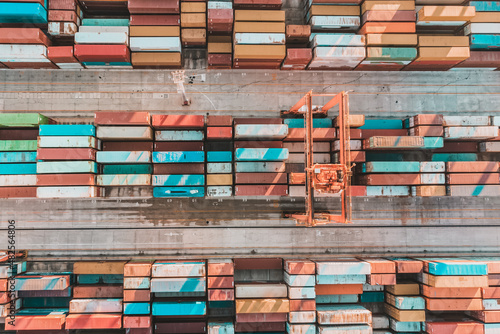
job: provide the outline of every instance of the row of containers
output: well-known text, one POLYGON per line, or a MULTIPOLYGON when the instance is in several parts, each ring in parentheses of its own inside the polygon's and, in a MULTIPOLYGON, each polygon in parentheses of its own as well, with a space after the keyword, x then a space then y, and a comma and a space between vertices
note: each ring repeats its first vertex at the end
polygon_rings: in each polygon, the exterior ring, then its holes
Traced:
MULTIPOLYGON (((147 112, 96 112, 93 124, 53 124, 54 120, 39 114, 25 113, 0 114, 0 198, 138 197, 145 198, 255 196, 282 196, 305 197, 304 118, 234 118, 229 115, 151 115, 147 112)), ((500 190, 500 116, 445 116, 438 114, 420 114, 406 119, 366 119, 361 115, 350 115, 350 159, 354 165, 351 192, 355 196, 500 196, 500 190)), ((338 163, 340 144, 337 138, 336 118, 315 118, 313 122, 314 164, 338 163)), ((316 193, 317 197, 340 195, 316 193)))
POLYGON ((471 1, 467 2, 438 0, 305 0, 294 8, 289 8, 288 12, 300 12, 287 20, 280 0, 190 1, 169 0, 161 2, 150 0, 108 1, 68 0, 0 1, 0 67, 12 68, 79 69, 182 68, 183 53, 190 53, 189 49, 206 49, 207 67, 214 69, 357 70, 440 70, 480 68, 494 70, 500 67, 500 6, 495 1, 471 1))
MULTIPOLYGON (((67 333, 193 334, 276 333, 303 334, 401 334, 405 333, 450 334, 498 334, 500 330, 500 258, 354 258, 311 260, 295 260, 276 258, 242 258, 232 259, 87 262, 66 263, 67 272, 27 272, 27 262, 17 262, 12 268, 7 265, 0 265, 0 318, 5 321, 3 333, 33 334, 42 333, 62 334, 67 333)), ((37 262, 29 262, 28 267, 36 267, 37 262)))

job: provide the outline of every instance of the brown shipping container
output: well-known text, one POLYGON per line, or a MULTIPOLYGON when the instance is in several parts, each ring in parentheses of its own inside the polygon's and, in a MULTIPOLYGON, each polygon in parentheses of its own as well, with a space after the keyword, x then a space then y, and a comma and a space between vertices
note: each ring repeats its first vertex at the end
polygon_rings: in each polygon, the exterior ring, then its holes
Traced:
POLYGON ((288 313, 249 313, 247 314, 236 314, 236 323, 264 323, 287 322, 288 313))
POLYGON ((91 148, 37 148, 37 159, 42 160, 89 160, 93 161, 96 157, 96 150, 91 148))
POLYGON ((284 196, 288 195, 288 186, 284 185, 237 185, 235 188, 235 196, 284 196))
POLYGON ((206 43, 206 29, 190 29, 182 28, 181 31, 181 40, 184 46, 185 45, 205 45, 206 43))
POLYGON ((236 9, 281 9, 282 4, 282 0, 234 0, 233 2, 235 10, 236 9))
POLYGON ((371 174, 369 175, 363 175, 358 178, 363 184, 370 185, 420 185, 420 174, 371 174))
POLYGON ((446 171, 449 173, 495 173, 499 171, 499 162, 495 161, 469 161, 465 162, 446 162, 446 171))
POLYGON ((4 65, 11 69, 59 69, 59 67, 58 67, 52 63, 42 62, 19 62, 21 63, 13 62, 4 62, 4 65))
POLYGON ((38 129, 28 129, 25 128, 21 129, 0 129, 0 140, 37 140, 38 135, 39 131, 38 129))
POLYGON ((244 33, 285 33, 286 28, 284 22, 260 22, 234 22, 234 32, 237 33, 239 32, 244 33))
POLYGON ((180 36, 180 28, 177 26, 130 26, 130 36, 133 37, 175 37, 180 36))
POLYGON ((306 65, 311 61, 312 57, 312 49, 306 48, 301 49, 297 48, 288 48, 286 57, 283 63, 287 65, 292 64, 302 64, 306 65))
POLYGON ((287 184, 287 173, 235 173, 235 183, 238 184, 287 184))
POLYGON ((452 173, 446 175, 446 180, 447 184, 465 185, 469 184, 473 185, 492 184, 500 184, 500 173, 452 173))
POLYGON ((37 176, 37 185, 40 186, 88 186, 95 185, 95 175, 91 174, 41 174, 37 176))
POLYGON ((151 125, 151 118, 149 112, 96 112, 95 115, 94 124, 99 125, 151 125))
POLYGON ((360 16, 360 6, 344 5, 312 5, 309 10, 309 16, 360 16))
POLYGON ((180 26, 180 15, 137 15, 133 14, 135 15, 130 15, 130 26, 180 26))
POLYGON ((211 277, 207 277, 207 287, 210 289, 227 289, 234 288, 234 277, 232 276, 215 276, 211 277))
POLYGON ((235 327, 235 332, 262 332, 266 331, 271 332, 284 332, 286 329, 286 322, 272 322, 250 323, 242 323, 236 322, 235 327))
POLYGON ((230 69, 232 66, 232 54, 208 54, 208 64, 211 68, 230 69))
POLYGON ((73 287, 73 297, 76 298, 122 298, 123 294, 123 285, 92 285, 88 286, 82 285, 73 287))
POLYGON ((283 142, 281 141, 235 141, 234 144, 234 149, 241 148, 283 148, 283 142))
POLYGON ((153 142, 103 142, 102 145, 102 151, 153 151, 153 142))
POLYGON ((477 153, 478 151, 478 143, 476 142, 462 142, 448 141, 444 141, 444 147, 433 150, 434 153, 477 153))
POLYGON ((437 137, 442 137, 444 133, 444 129, 443 126, 416 126, 416 127, 409 129, 409 135, 412 136, 437 137))
POLYGON ((203 151, 204 149, 204 142, 198 142, 195 141, 191 142, 155 142, 154 145, 154 151, 203 151))
POLYGON ((233 122, 233 119, 231 115, 208 115, 207 118, 207 126, 214 127, 222 127, 226 126, 231 127, 233 122))
POLYGON ((76 24, 78 24, 80 19, 76 13, 76 12, 60 10, 49 10, 48 13, 48 20, 50 21, 65 22, 72 22, 76 24))
POLYGON ((441 114, 419 114, 413 117, 412 116, 413 122, 412 120, 413 124, 412 126, 426 125, 442 125, 443 123, 443 115, 441 114))
POLYGON ((173 163, 171 164, 153 164, 153 174, 159 175, 168 174, 203 174, 205 171, 205 164, 201 163, 173 163))
POLYGON ((181 52, 133 52, 131 55, 131 61, 134 67, 152 67, 159 66, 157 67, 179 68, 181 65, 181 52))
POLYGON ((0 187, 0 198, 32 198, 38 196, 36 195, 37 191, 37 187, 0 187))
MULTIPOLYGON (((49 10, 62 10, 75 11, 79 10, 79 6, 77 1, 69 0, 51 0, 47 3, 49 3, 49 10)), ((40 2, 43 6, 44 4, 44 0, 41 0, 37 2, 40 2)), ((36 2, 34 1, 28 1, 31 2, 36 2)))
POLYGON ((126 302, 149 302, 151 298, 150 290, 146 290, 124 290, 123 293, 123 301, 126 302))
POLYGON ((0 44, 42 44, 46 46, 50 46, 50 39, 45 35, 41 29, 37 28, 0 28, 0 44))
POLYGON ((311 34, 311 26, 309 25, 287 25, 286 28, 286 41, 288 42, 299 43, 303 42, 307 43, 311 34))
POLYGON ((235 270, 263 270, 282 269, 283 265, 283 260, 280 258, 236 258, 232 261, 234 261, 235 270))
POLYGON ((488 67, 493 68, 500 67, 500 52, 482 51, 471 51, 470 54, 470 58, 469 58, 457 65, 457 67, 488 67))
POLYGON ((128 0, 128 9, 131 14, 175 14, 179 13, 179 0, 128 0))
POLYGON ((190 322, 168 322, 164 323, 155 321, 155 326, 154 324, 155 329, 154 333, 157 334, 199 334, 206 333, 206 322, 198 322, 194 321, 190 322))
POLYGON ((415 22, 416 18, 416 13, 413 11, 366 11, 362 17, 362 25, 366 22, 415 22))

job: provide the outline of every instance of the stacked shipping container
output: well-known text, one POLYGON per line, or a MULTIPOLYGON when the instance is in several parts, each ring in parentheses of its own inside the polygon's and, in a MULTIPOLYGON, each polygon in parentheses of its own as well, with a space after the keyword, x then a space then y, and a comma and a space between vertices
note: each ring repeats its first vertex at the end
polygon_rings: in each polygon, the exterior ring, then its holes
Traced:
POLYGON ((209 116, 207 118, 207 143, 206 152, 207 158, 206 171, 207 189, 206 194, 210 197, 224 197, 233 195, 233 176, 232 169, 233 153, 232 149, 233 145, 233 129, 232 125, 233 121, 232 116, 209 116))
POLYGON ((123 328, 127 329, 128 334, 140 334, 153 333, 153 323, 151 315, 150 293, 152 262, 137 262, 131 261, 124 265, 123 300, 123 328))

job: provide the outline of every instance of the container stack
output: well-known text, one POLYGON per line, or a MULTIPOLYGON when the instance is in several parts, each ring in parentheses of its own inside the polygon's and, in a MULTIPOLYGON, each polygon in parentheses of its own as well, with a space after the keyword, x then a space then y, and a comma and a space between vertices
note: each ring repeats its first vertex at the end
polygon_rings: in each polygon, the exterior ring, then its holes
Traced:
POLYGON ((209 115, 207 118, 207 141, 206 145, 207 157, 206 173, 207 187, 206 195, 209 197, 224 197, 233 195, 233 176, 232 172, 233 150, 233 129, 232 125, 233 121, 232 116, 213 116, 209 115))
POLYGON ((305 70, 312 58, 312 49, 307 47, 308 46, 311 33, 311 27, 308 25, 286 25, 286 37, 287 53, 281 68, 283 70, 305 70))
POLYGON ((204 115, 153 115, 152 122, 155 133, 155 139, 153 157, 154 168, 153 175, 154 197, 204 197, 205 193, 205 177, 204 173, 205 161, 204 143, 205 135, 204 130, 205 124, 204 115))
POLYGON ((397 333, 419 333, 424 330, 422 321, 425 321, 425 301, 420 295, 420 287, 418 283, 407 282, 399 284, 385 286, 385 294, 386 310, 390 317, 390 328, 397 333))
POLYGON ((235 10, 235 19, 233 41, 233 68, 248 69, 279 69, 286 54, 285 19, 285 12, 280 10, 235 10))
POLYGON ((155 318, 155 333, 161 334, 172 333, 173 330, 192 333, 206 333, 206 322, 205 318, 207 313, 206 296, 206 265, 204 261, 156 261, 153 265, 152 270, 151 291, 154 295, 152 307, 152 314, 155 318))
POLYGON ((96 182, 96 175, 98 171, 96 160, 96 150, 98 146, 94 125, 81 124, 83 125, 41 125, 39 130, 37 158, 37 198, 74 198, 101 197, 101 191, 96 182))
MULTIPOLYGON (((71 292, 71 286, 73 283, 73 276, 69 273, 43 273, 27 272, 20 275, 15 275, 14 288, 20 298, 16 299, 13 304, 7 304, 7 308, 4 311, 6 316, 12 313, 8 310, 12 307, 15 314, 15 322, 5 320, 5 331, 33 331, 38 330, 42 331, 53 330, 57 331, 64 329, 71 292)), ((7 289, 7 279, 5 283, 4 289, 10 291, 10 287, 7 289)))
POLYGON ((235 281, 236 313, 235 333, 242 333, 247 332, 254 333, 285 332, 286 326, 287 316, 290 310, 290 305, 287 296, 287 288, 285 284, 281 283, 283 278, 283 262, 281 258, 253 258, 243 259, 234 259, 235 269, 235 281))
POLYGON ((151 174, 152 170, 151 161, 153 138, 153 131, 151 127, 151 118, 149 112, 96 112, 94 122, 97 126, 97 136, 102 142, 102 151, 97 152, 97 161, 100 165, 102 172, 98 177, 97 184, 105 188, 105 197, 151 197, 151 174))
MULTIPOLYGON (((372 333, 372 313, 361 305, 353 304, 336 304, 343 298, 340 296, 326 299, 324 303, 316 306, 318 333, 337 332, 354 332, 362 334, 368 334, 372 333)), ((325 285, 332 286, 350 284, 364 284, 370 272, 370 264, 366 262, 360 262, 353 259, 347 259, 333 262, 319 261, 316 262, 316 288, 318 291, 318 286, 325 285)))
MULTIPOLYGON (((35 69, 54 69, 58 68, 47 58, 47 47, 51 45, 51 41, 49 39, 40 28, 0 28, 0 63, 3 63, 7 68, 16 69, 32 68, 35 69)), ((3 5, 9 5, 9 3, 0 2, 0 26, 1 24, 1 18, 3 13, 1 9, 3 5)), ((25 5, 31 3, 17 3, 14 5, 25 5)))
POLYGON ((288 135, 288 127, 281 118, 267 118, 263 119, 253 118, 234 118, 235 153, 234 157, 235 165, 235 196, 286 196, 288 193, 287 179, 285 162, 289 156, 288 149, 284 148, 282 140, 288 135))
POLYGON ((232 331, 234 334, 234 325, 232 320, 235 315, 234 308, 235 310, 234 277, 234 264, 232 259, 209 259, 207 264, 208 268, 207 273, 208 303, 208 316, 210 319, 208 326, 208 330, 209 334, 212 327, 220 326, 232 331), (222 319, 223 326, 220 322, 211 322, 216 319, 218 320, 222 319))
POLYGON ((367 0, 362 5, 362 27, 359 33, 366 36, 367 53, 367 57, 357 68, 357 70, 401 70, 404 66, 409 64, 417 55, 417 36, 415 33, 415 24, 416 20, 415 5, 415 1, 375 1, 367 0))
MULTIPOLYGON (((491 139, 486 142, 483 142, 479 144, 479 151, 485 153, 483 154, 489 155, 495 157, 497 157, 500 152, 500 136, 491 139)), ((500 117, 498 116, 494 116, 490 117, 491 121, 491 125, 496 126, 500 126, 500 117)))
POLYGON ((12 291, 11 290, 8 284, 8 279, 15 276, 26 272, 26 262, 14 262, 12 266, 10 262, 7 264, 0 265, 0 319, 2 319, 2 322, 6 322, 10 321, 10 316, 11 312, 9 308, 10 308, 11 302, 16 307, 12 310, 14 314, 21 306, 22 301, 17 299, 24 297, 30 297, 31 291, 24 291, 27 293, 23 296, 19 296, 20 292, 12 291))
MULTIPOLYGON (((232 69, 232 45, 231 36, 222 36, 210 35, 208 38, 208 69, 232 69)), ((209 7, 214 2, 208 2, 209 7)), ((229 2, 220 2, 226 4, 232 4, 229 2)), ((212 9, 208 9, 209 12, 218 9, 212 9)))
POLYGON ((469 43, 468 38, 460 36, 454 36, 460 31, 458 30, 475 16, 475 8, 472 6, 447 6, 448 2, 436 0, 426 4, 418 9, 417 18, 417 32, 419 33, 418 50, 418 57, 404 70, 447 70, 470 57, 469 43))
POLYGON ((82 24, 75 36, 74 56, 88 69, 109 69, 113 68, 122 69, 132 69, 130 56, 129 43, 129 19, 101 18, 86 18, 82 20, 82 24))
POLYGON ((151 314, 150 293, 150 286, 152 262, 140 262, 130 261, 124 266, 123 299, 123 326, 129 334, 136 334, 153 333, 153 326, 151 314))
POLYGON ((48 33, 54 38, 58 45, 67 45, 72 47, 74 43, 74 37, 81 23, 83 17, 83 13, 79 4, 77 1, 63 0, 49 0, 48 23, 48 33))
POLYGON ((499 136, 499 125, 490 125, 490 118, 487 116, 444 116, 443 120, 444 130, 444 136, 445 140, 464 140, 468 141, 481 140, 485 140, 495 138, 499 136))
POLYGON ((447 194, 450 196, 498 196, 500 192, 499 164, 495 161, 455 161, 453 162, 446 162, 446 172, 447 194))
MULTIPOLYGON (((359 296, 360 305, 364 307, 372 313, 372 329, 386 330, 390 327, 389 318, 384 311, 384 286, 377 285, 363 284, 362 287, 362 292, 359 296)), ((340 300, 344 303, 348 303, 350 298, 354 300, 356 296, 344 296, 344 300, 340 300)))
POLYGON ((75 286, 73 298, 70 302, 69 307, 69 314, 66 318, 66 330, 85 329, 85 330, 106 329, 118 329, 122 328, 123 296, 123 275, 125 262, 117 261, 115 262, 75 262, 73 268, 73 272, 77 277, 78 286, 75 286))
POLYGON ((131 57, 133 68, 178 68, 181 66, 180 11, 179 0, 167 1, 135 0, 130 0, 128 3, 128 9, 130 13, 130 45, 132 53, 131 57))
POLYGON ((319 4, 314 1, 307 1, 305 4, 305 10, 306 22, 311 25, 312 32, 327 31, 331 33, 341 33, 346 32, 351 33, 357 31, 360 26, 360 12, 359 1, 342 1, 338 2, 334 1, 319 4))
POLYGON ((72 45, 70 46, 52 46, 48 48, 47 53, 49 60, 56 64, 59 68, 64 69, 82 69, 84 68, 79 62, 74 55, 74 46, 72 45))
POLYGON ((207 2, 203 1, 187 2, 189 1, 181 1, 181 38, 183 47, 205 47, 207 43, 207 38, 206 34, 207 30, 207 2))
MULTIPOLYGON (((366 161, 366 155, 362 147, 362 139, 364 138, 362 135, 362 131, 358 128, 363 126, 365 123, 365 119, 364 115, 349 115, 350 139, 350 158, 351 162, 357 164, 366 161)), ((333 151, 332 158, 332 163, 339 163, 340 160, 339 153, 340 144, 338 140, 335 140, 332 144, 331 150, 333 151)), ((339 130, 339 124, 336 116, 334 119, 334 125, 336 129, 337 133, 336 137, 339 138, 340 136, 338 132, 339 130)))
POLYGON ((38 128, 40 124, 48 124, 51 120, 43 115, 31 113, 22 114, 12 113, 2 113, 0 116, 0 198, 13 198, 36 197, 37 171, 36 165, 38 128))
MULTIPOLYGON (((483 301, 481 298, 481 288, 488 288, 488 267, 486 263, 466 260, 454 259, 422 259, 424 263, 424 273, 420 274, 419 279, 421 283, 421 292, 425 299, 425 304, 426 310, 430 313, 425 322, 425 330, 429 333, 441 333, 450 328, 464 327, 464 332, 467 328, 470 332, 482 332, 483 323, 464 320, 465 311, 479 311, 483 310, 483 301), (431 313, 442 313, 438 317, 431 313)), ((420 316, 418 321, 423 321, 420 316)), ((422 317, 425 311, 421 311, 422 317)))
POLYGON ((287 286, 290 309, 287 320, 287 333, 292 334, 311 334, 316 333, 316 303, 315 280, 316 266, 314 262, 306 260, 284 260, 284 280, 287 286))
POLYGON ((46 28, 48 20, 47 19, 47 1, 39 0, 35 0, 31 1, 2 1, 0 4, 0 24, 5 25, 21 27, 29 27, 36 26, 42 28, 46 28))

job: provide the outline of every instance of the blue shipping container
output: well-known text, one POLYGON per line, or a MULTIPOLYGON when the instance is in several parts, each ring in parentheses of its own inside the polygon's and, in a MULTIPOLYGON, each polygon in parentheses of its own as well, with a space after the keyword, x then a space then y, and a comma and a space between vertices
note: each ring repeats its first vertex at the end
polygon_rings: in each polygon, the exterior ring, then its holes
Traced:
POLYGON ((39 135, 42 136, 95 136, 96 134, 95 125, 89 125, 85 124, 83 125, 40 125, 39 130, 39 135))
POLYGON ((207 162, 232 162, 232 152, 230 151, 208 151, 207 154, 207 162))
POLYGON ((152 157, 153 163, 189 163, 204 162, 205 158, 204 151, 172 151, 168 152, 154 152, 152 157))
POLYGON ((186 197, 204 197, 204 187, 153 187, 153 197, 158 198, 186 197))
MULTIPOLYGON (((316 118, 314 119, 313 120, 313 128, 331 128, 332 126, 332 119, 328 118, 316 118)), ((304 119, 285 119, 283 124, 287 124, 289 129, 294 128, 303 128, 305 127, 305 123, 304 119)))
POLYGON ((27 163, 23 164, 0 164, 0 175, 16 175, 33 174, 37 174, 37 164, 35 163, 27 163))
POLYGON ((289 156, 288 149, 284 148, 285 149, 279 148, 237 148, 235 152, 235 161, 282 161, 287 160, 289 156))
POLYGON ((200 175, 195 174, 191 175, 153 175, 152 184, 154 186, 203 186, 205 183, 205 175, 200 175))
POLYGON ((365 124, 359 129, 403 129, 403 124, 402 120, 394 119, 365 119, 365 124))
POLYGON ((24 3, 16 2, 12 3, 6 2, 0 2, 0 23, 15 23, 26 24, 30 23, 35 24, 48 24, 47 15, 47 11, 41 4, 37 3, 24 3))
POLYGON ((0 152, 0 163, 36 163, 36 160, 37 152, 0 152))
POLYGON ((149 315, 151 310, 150 307, 150 303, 123 303, 123 314, 126 315, 149 315))
POLYGON ((473 50, 483 50, 496 49, 500 48, 500 35, 475 34, 471 35, 470 36, 470 49, 473 50))
POLYGON ((204 316, 206 313, 206 303, 203 301, 185 301, 181 302, 153 302, 152 311, 153 316, 204 316))

